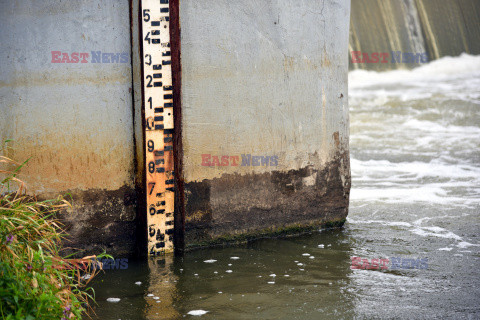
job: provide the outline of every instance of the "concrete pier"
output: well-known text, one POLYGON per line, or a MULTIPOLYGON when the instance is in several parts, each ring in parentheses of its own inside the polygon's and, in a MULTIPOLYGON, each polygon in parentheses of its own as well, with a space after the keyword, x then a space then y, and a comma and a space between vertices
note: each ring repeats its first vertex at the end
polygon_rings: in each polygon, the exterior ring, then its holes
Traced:
MULTIPOLYGON (((350 11, 350 0, 294 2, 285 0, 253 1, 171 1, 169 6, 177 16, 172 42, 175 106, 176 203, 175 224, 177 246, 188 248, 290 232, 300 232, 321 226, 342 224, 347 214, 350 183, 348 144, 347 60, 350 11)), ((9 155, 20 161, 31 158, 21 177, 28 183, 30 193, 43 197, 69 193, 74 207, 61 216, 72 238, 69 245, 93 252, 104 249, 119 256, 133 255, 145 244, 146 233, 144 200, 144 143, 143 139, 141 58, 139 30, 139 0, 119 0, 70 2, 51 0, 41 2, 29 1, 1 1, 0 26, 2 30, 0 56, 0 140, 13 139, 14 153, 9 155)))
POLYGON ((185 191, 185 241, 187 247, 220 242, 291 230, 297 231, 331 222, 341 222, 347 215, 350 181, 348 149, 347 56, 349 9, 349 1, 311 1, 299 3, 285 0, 259 2, 210 0, 206 1, 180 1, 182 81, 182 99, 183 179, 185 191))

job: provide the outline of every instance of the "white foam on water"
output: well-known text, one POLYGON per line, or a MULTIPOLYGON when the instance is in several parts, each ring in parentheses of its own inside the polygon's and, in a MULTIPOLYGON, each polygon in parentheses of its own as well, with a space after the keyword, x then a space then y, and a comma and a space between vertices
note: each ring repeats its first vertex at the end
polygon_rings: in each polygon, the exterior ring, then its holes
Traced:
POLYGON ((442 238, 458 240, 458 241, 462 240, 462 238, 454 233, 441 228, 439 228, 443 230, 439 231, 435 229, 439 227, 432 228, 424 227, 417 227, 410 231, 411 232, 420 236, 425 237, 430 237, 430 236, 442 238))
POLYGON ((436 250, 443 251, 450 251, 454 248, 446 247, 444 248, 440 248, 436 250))
POLYGON ((407 180, 413 181, 427 177, 436 178, 457 179, 461 178, 466 179, 471 179, 478 182, 480 172, 480 168, 472 165, 460 164, 452 165, 438 159, 434 159, 428 162, 413 161, 411 162, 391 162, 387 160, 372 160, 362 161, 352 158, 351 161, 353 175, 363 180, 368 180, 377 181, 382 178, 388 178, 384 175, 388 174, 390 179, 387 182, 403 182, 407 180))
POLYGON ((231 258, 230 256, 230 259, 235 260, 241 259, 240 258, 236 256, 232 256, 231 258))
POLYGON ((412 70, 395 70, 384 72, 357 70, 349 72, 349 102, 351 114, 351 159, 352 181, 351 200, 355 208, 359 208, 367 202, 400 203, 427 203, 457 207, 476 208, 480 207, 480 167, 479 162, 480 136, 480 57, 464 54, 457 57, 444 57, 412 70))
POLYGON ((445 229, 440 227, 434 226, 430 227, 424 227, 422 228, 433 232, 435 232, 440 233, 446 231, 445 229))
POLYGON ((475 167, 471 165, 450 165, 437 160, 433 160, 429 162, 421 162, 417 161, 393 163, 387 160, 375 160, 361 161, 351 158, 352 178, 356 184, 351 191, 351 199, 364 202, 379 201, 388 203, 403 202, 411 203, 416 202, 426 202, 440 204, 458 204, 466 206, 472 206, 480 203, 480 167, 475 167), (450 192, 456 189, 469 189, 470 195, 466 197, 450 192))
POLYGON ((461 248, 462 249, 473 246, 480 246, 479 244, 474 244, 464 241, 457 243, 457 247, 461 248))
POLYGON ((208 311, 202 310, 192 310, 187 313, 188 315, 197 316, 201 316, 207 313, 208 313, 208 311))
POLYGON ((217 262, 217 260, 211 259, 203 261, 205 263, 213 263, 217 262))
POLYGON ((394 221, 374 220, 359 220, 349 217, 347 217, 347 221, 350 223, 355 224, 371 224, 387 226, 397 226, 408 227, 412 227, 412 224, 411 224, 407 222, 394 221))
POLYGON ((480 132, 480 128, 472 126, 441 125, 441 123, 425 120, 411 119, 402 124, 403 126, 427 132, 434 133, 450 133, 457 134, 459 133, 463 135, 477 137, 480 132))
POLYGON ((395 70, 383 72, 379 72, 363 70, 356 70, 349 72, 348 78, 349 84, 349 89, 362 88, 378 84, 419 83, 424 83, 430 81, 443 81, 452 77, 457 77, 461 75, 470 75, 474 76, 480 74, 480 56, 475 56, 464 53, 457 57, 444 57, 412 70, 395 70))
POLYGON ((110 297, 111 298, 107 298, 106 301, 109 302, 113 303, 117 303, 121 300, 120 298, 110 297))
MULTIPOLYGON (((429 219, 425 218, 419 219, 411 223, 399 221, 368 220, 363 220, 347 217, 347 222, 353 224, 362 224, 393 227, 400 227, 407 231, 422 237, 435 237, 448 239, 452 239, 461 242, 457 246, 461 248, 464 246, 472 245, 467 242, 463 241, 462 237, 444 228, 436 226, 420 226, 421 222, 429 219)), ((443 251, 450 251, 453 249, 448 247, 437 249, 443 251)))

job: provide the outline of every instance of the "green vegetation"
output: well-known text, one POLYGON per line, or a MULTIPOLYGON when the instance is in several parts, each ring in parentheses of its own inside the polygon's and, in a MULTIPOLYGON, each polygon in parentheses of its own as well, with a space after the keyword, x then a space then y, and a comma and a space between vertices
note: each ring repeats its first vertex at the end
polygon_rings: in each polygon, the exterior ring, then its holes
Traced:
POLYGON ((7 145, 7 140, 2 148, 0 156, 0 319, 79 319, 86 313, 93 298, 93 289, 86 288, 87 284, 100 270, 94 256, 86 257, 82 259, 70 259, 61 255, 62 249, 61 241, 65 236, 60 224, 55 218, 55 213, 71 205, 61 197, 53 200, 39 201, 34 197, 25 194, 25 185, 18 177, 19 172, 28 160, 22 163, 18 163, 6 157, 7 145))

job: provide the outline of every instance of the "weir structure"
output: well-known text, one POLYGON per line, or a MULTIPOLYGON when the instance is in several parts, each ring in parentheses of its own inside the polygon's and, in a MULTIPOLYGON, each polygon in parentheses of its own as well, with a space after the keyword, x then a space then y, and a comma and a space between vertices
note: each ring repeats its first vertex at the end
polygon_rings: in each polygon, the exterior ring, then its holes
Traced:
POLYGON ((347 85, 350 0, 339 0, 298 2, 285 0, 248 1, 208 0, 90 1, 76 2, 27 0, 20 2, 5 2, 0 14, 2 34, 0 94, 2 98, 1 139, 14 139, 14 158, 21 160, 32 157, 23 175, 31 192, 41 198, 69 192, 73 207, 61 215, 71 237, 70 246, 92 251, 105 250, 118 256, 161 252, 175 248, 179 250, 313 230, 326 226, 341 226, 347 216, 350 185, 347 85))
POLYGON ((446 56, 457 56, 464 52, 470 54, 480 55, 480 1, 474 0, 352 0, 349 46, 350 69, 365 69, 378 70, 405 69, 417 67, 424 63, 446 56), (384 53, 388 55, 384 62, 368 63, 352 63, 352 52, 360 52, 370 55, 374 53, 384 53), (422 61, 400 62, 394 57, 399 55, 415 55, 428 57, 422 61))

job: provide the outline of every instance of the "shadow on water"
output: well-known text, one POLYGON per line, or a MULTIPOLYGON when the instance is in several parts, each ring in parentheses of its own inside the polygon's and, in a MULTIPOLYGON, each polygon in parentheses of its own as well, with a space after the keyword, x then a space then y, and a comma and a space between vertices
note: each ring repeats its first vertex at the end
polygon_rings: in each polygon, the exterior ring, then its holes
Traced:
POLYGON ((350 289, 350 258, 352 254, 351 241, 347 231, 336 229, 296 237, 258 240, 250 243, 231 247, 205 249, 186 253, 183 257, 170 256, 142 261, 129 261, 127 270, 107 270, 94 283, 98 305, 95 309, 98 319, 170 319, 191 318, 190 311, 199 310, 208 311, 201 319, 297 319, 350 318, 354 316, 355 298, 350 289), (120 302, 109 302, 107 298, 120 298, 120 302))

